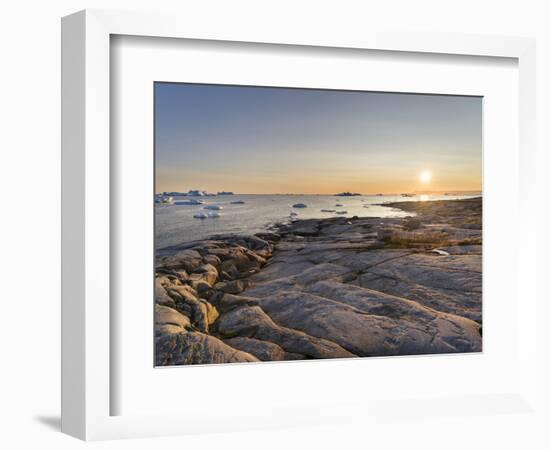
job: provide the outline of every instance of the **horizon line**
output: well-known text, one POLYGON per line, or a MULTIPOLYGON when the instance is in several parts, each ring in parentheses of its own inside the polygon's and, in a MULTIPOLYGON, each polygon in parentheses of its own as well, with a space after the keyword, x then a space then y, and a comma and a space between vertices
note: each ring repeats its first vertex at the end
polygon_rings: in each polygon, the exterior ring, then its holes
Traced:
MULTIPOLYGON (((358 193, 351 192, 351 195, 341 195, 344 193, 304 193, 286 192, 288 193, 280 192, 261 193, 243 192, 233 192, 230 194, 207 193, 204 195, 189 195, 198 197, 205 196, 219 196, 226 197, 242 195, 297 195, 304 196, 308 195, 317 196, 340 196, 344 197, 361 196, 393 195, 411 194, 414 195, 441 194, 466 193, 483 193, 483 189, 473 189, 457 190, 449 189, 447 190, 443 190, 431 191, 427 190, 423 191, 395 192, 358 193)), ((176 193, 188 196, 188 192, 178 191, 172 191, 166 190, 164 191, 155 192, 155 195, 169 193, 176 193)))

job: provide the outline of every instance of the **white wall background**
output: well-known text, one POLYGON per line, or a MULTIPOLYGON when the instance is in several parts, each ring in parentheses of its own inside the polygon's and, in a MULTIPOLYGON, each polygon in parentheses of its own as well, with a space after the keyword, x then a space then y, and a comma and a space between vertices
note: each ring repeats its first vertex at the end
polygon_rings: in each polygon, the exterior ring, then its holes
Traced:
MULTIPOLYGON (((544 0, 380 1, 247 1, 89 0, 17 1, 3 2, 0 12, 0 40, 2 64, 0 72, 0 191, 2 206, 0 225, 0 297, 3 308, 0 314, 0 447, 10 449, 39 447, 65 449, 82 448, 85 444, 59 433, 60 293, 60 17, 84 8, 124 9, 148 11, 167 10, 196 15, 199 21, 215 14, 232 21, 236 16, 275 21, 283 28, 289 21, 307 26, 315 22, 333 30, 338 27, 354 27, 359 31, 370 26, 415 30, 532 36, 538 38, 538 126, 539 154, 538 171, 540 249, 538 269, 542 281, 548 273, 542 257, 550 250, 547 237, 548 207, 550 157, 548 128, 550 121, 550 12, 544 0)), ((282 447, 341 448, 457 448, 549 448, 548 417, 502 415, 494 418, 446 419, 422 423, 412 418, 397 429, 381 426, 318 428, 237 434, 94 443, 94 448, 154 448, 166 446, 209 448, 278 448, 282 447)), ((548 386, 550 353, 547 346, 540 349, 543 384, 548 386)), ((549 307, 542 304, 541 325, 546 323, 549 307)), ((541 338, 548 344, 549 331, 541 326, 541 338)), ((550 300, 541 283, 539 287, 541 300, 550 300)), ((540 392, 549 405, 548 387, 540 392)))

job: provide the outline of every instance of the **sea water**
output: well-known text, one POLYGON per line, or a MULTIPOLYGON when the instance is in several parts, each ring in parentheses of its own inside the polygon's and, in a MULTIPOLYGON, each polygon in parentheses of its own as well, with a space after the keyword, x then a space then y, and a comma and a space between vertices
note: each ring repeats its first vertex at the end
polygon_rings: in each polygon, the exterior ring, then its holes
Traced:
POLYGON ((201 205, 155 204, 155 246, 161 248, 186 242, 204 239, 217 234, 252 234, 268 230, 274 224, 284 222, 294 218, 298 219, 340 217, 405 217, 412 214, 383 204, 391 202, 433 200, 447 200, 474 197, 462 195, 416 195, 412 197, 403 197, 399 195, 332 196, 322 195, 226 195, 195 197, 174 197, 174 202, 197 199, 205 202, 201 205), (216 211, 220 216, 216 218, 197 219, 193 216, 202 213, 208 214, 211 210, 204 208, 208 205, 217 205, 223 209, 216 211), (300 203, 305 204, 307 208, 296 208, 292 206, 300 203), (323 209, 336 212, 322 212, 323 209), (231 204, 238 201, 244 204, 231 204), (345 210, 344 214, 336 214, 345 210), (296 216, 289 215, 296 212, 296 216))

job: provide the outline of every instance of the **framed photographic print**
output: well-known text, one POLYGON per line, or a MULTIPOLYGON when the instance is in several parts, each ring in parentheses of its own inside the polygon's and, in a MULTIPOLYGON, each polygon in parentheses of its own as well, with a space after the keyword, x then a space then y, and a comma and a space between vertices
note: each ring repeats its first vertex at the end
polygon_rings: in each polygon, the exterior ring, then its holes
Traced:
POLYGON ((169 83, 155 83, 155 198, 156 366, 178 365, 475 352, 482 351, 482 157, 482 97, 293 88, 169 83))
POLYGON ((188 18, 132 13, 87 11, 63 18, 63 431, 85 440, 307 425, 424 414, 493 415, 505 408, 523 414, 536 396, 534 343, 536 338, 532 276, 528 259, 536 244, 528 232, 534 221, 529 179, 533 166, 534 43, 529 39, 374 31, 358 35, 341 30, 336 34, 291 29, 283 31, 257 25, 204 27, 188 18), (208 407, 213 401, 232 406, 231 412, 208 407), (521 243, 506 238, 521 233, 521 243))

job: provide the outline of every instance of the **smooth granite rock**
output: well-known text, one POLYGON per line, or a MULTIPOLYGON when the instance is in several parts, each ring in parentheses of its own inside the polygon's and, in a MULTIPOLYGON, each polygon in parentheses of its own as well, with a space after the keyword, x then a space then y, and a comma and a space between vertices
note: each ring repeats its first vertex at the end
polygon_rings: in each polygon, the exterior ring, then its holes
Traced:
POLYGON ((222 315, 217 323, 217 330, 223 336, 229 338, 239 336, 254 338, 275 343, 288 352, 297 353, 315 358, 339 358, 356 356, 345 350, 336 343, 314 337, 300 331, 278 326, 259 306, 244 306, 230 311, 222 315))
POLYGON ((216 337, 201 333, 183 332, 179 333, 163 334, 156 339, 156 345, 155 362, 156 366, 178 365, 201 364, 240 363, 241 362, 256 362, 260 360, 249 353, 234 349, 216 337))
POLYGON ((273 231, 253 236, 220 235, 198 242, 190 242, 158 251, 155 291, 157 365, 287 360, 298 359, 475 352, 482 351, 482 201, 478 199, 429 202, 401 202, 384 205, 410 212, 415 217, 399 218, 354 217, 296 220, 275 226, 273 231))
POLYGON ((262 361, 280 361, 288 359, 287 354, 280 346, 271 342, 245 337, 235 337, 224 340, 224 342, 232 347, 253 355, 262 361))

